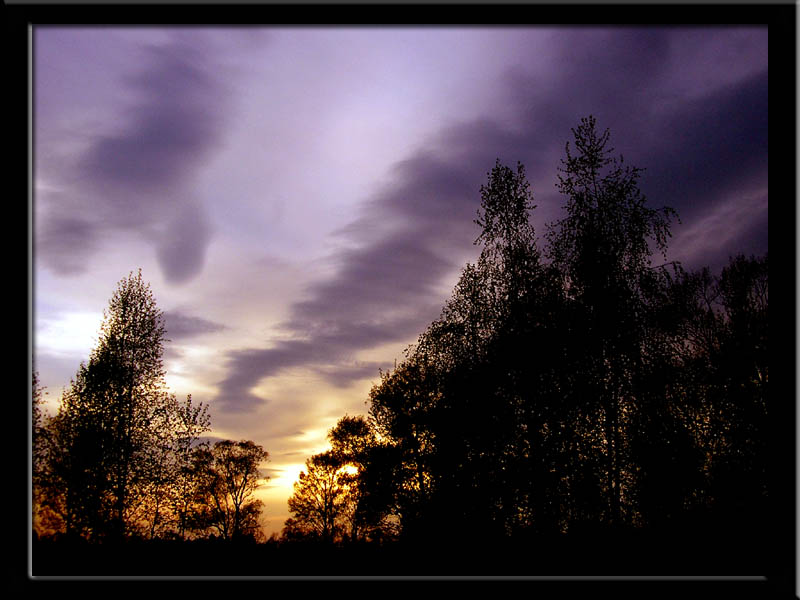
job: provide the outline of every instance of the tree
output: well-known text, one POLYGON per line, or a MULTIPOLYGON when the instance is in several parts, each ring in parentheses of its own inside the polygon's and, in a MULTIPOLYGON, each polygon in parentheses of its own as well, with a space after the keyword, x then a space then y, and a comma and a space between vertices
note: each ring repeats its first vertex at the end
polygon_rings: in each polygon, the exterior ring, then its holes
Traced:
POLYGON ((645 206, 645 199, 638 186, 641 169, 625 165, 622 156, 618 160, 610 155, 614 150, 607 147, 610 136, 608 129, 598 135, 595 119, 591 116, 583 119, 573 132, 577 154, 572 153, 567 143, 557 186, 560 192, 567 196, 566 217, 551 225, 549 233, 549 254, 554 264, 563 275, 569 301, 579 307, 584 351, 580 370, 589 382, 588 399, 597 402, 604 422, 603 437, 606 459, 606 493, 608 500, 607 520, 618 525, 623 519, 621 501, 622 489, 630 473, 628 439, 624 430, 625 414, 635 409, 628 405, 637 395, 632 374, 640 371, 646 356, 645 316, 648 312, 641 290, 654 275, 650 259, 653 246, 665 254, 670 233, 670 219, 677 214, 670 208, 655 210, 645 206))
POLYGON ((639 187, 641 170, 613 157, 608 129, 601 134, 590 116, 573 131, 575 153, 568 142, 556 186, 566 196, 565 217, 548 226, 545 248, 540 252, 529 212, 535 207, 521 164, 515 171, 497 162, 482 189, 478 215, 480 254, 476 264, 467 264, 439 318, 406 351, 406 356, 369 393, 369 423, 376 435, 355 476, 362 512, 397 517, 403 536, 428 541, 445 538, 457 544, 569 532, 609 532, 610 528, 647 527, 654 531, 697 531, 696 522, 722 516, 728 530, 738 514, 749 518, 766 507, 767 337, 767 259, 735 257, 718 278, 707 270, 687 274, 678 263, 651 264, 654 252, 666 253, 674 210, 649 208, 639 187))
POLYGON ((259 529, 259 518, 263 503, 252 496, 265 478, 260 474, 259 465, 268 459, 268 453, 260 446, 249 440, 237 441, 223 440, 214 444, 212 448, 198 448, 195 454, 194 470, 200 481, 199 492, 199 514, 196 515, 194 527, 201 530, 216 530, 224 540, 236 540, 255 536, 259 529))
POLYGON ((343 537, 350 541, 373 540, 385 540, 393 538, 396 533, 396 520, 390 495, 386 494, 382 473, 387 455, 385 445, 378 442, 375 424, 363 416, 352 416, 344 415, 329 432, 328 437, 331 444, 330 453, 338 460, 342 467, 338 474, 338 483, 345 491, 342 507, 343 537))
POLYGON ((343 472, 339 476, 339 481, 348 491, 344 509, 345 519, 349 524, 344 533, 350 540, 356 540, 361 536, 363 529, 362 524, 363 510, 360 505, 363 493, 363 488, 360 476, 368 463, 368 452, 376 443, 374 433, 366 420, 362 417, 353 417, 346 415, 337 422, 336 426, 329 431, 328 438, 331 443, 331 453, 336 457, 343 468, 343 472))
POLYGON ((394 515, 400 522, 401 529, 405 535, 424 528, 425 513, 430 507, 434 482, 431 461, 436 451, 434 437, 435 425, 433 421, 438 397, 438 388, 428 376, 432 373, 416 354, 411 354, 392 371, 382 374, 381 382, 370 391, 369 413, 377 434, 384 441, 370 453, 370 464, 363 474, 368 495, 368 504, 372 511, 394 515))
POLYGON ((176 533, 180 539, 184 539, 189 528, 191 516, 194 510, 198 487, 201 485, 201 480, 194 468, 194 454, 207 448, 205 444, 197 444, 200 435, 210 430, 210 420, 207 405, 193 405, 190 394, 184 403, 177 403, 175 408, 176 422, 175 437, 172 449, 173 460, 171 474, 172 493, 170 497, 172 513, 175 520, 176 533))
POLYGON ((86 363, 82 363, 62 396, 58 412, 47 424, 48 452, 44 467, 48 490, 43 502, 61 517, 64 529, 69 533, 99 539, 139 534, 154 534, 162 522, 163 508, 176 434, 177 402, 166 390, 162 357, 165 332, 163 316, 140 271, 120 281, 104 313, 97 344, 86 363))
MULTIPOLYGON (((481 202, 476 221, 482 229, 475 243, 483 246, 477 263, 467 265, 440 317, 421 335, 416 345, 407 350, 407 359, 384 377, 370 394, 370 414, 392 452, 383 452, 384 459, 394 455, 395 498, 405 534, 429 531, 432 525, 440 529, 448 523, 451 533, 469 531, 493 536, 530 525, 532 512, 529 476, 537 459, 543 471, 547 460, 538 453, 534 459, 529 448, 536 443, 542 424, 526 377, 540 383, 544 365, 531 362, 531 340, 547 342, 554 337, 551 323, 560 301, 557 277, 541 263, 530 213, 535 207, 522 164, 513 170, 497 162, 487 176, 487 184, 481 187, 481 202)), ((543 522, 544 511, 536 510, 537 518, 543 522)))
POLYGON ((144 519, 148 525, 148 534, 150 538, 173 534, 184 540, 187 530, 188 516, 194 501, 198 480, 192 469, 193 453, 200 435, 210 430, 210 419, 207 408, 204 404, 194 405, 190 394, 183 403, 171 394, 166 402, 156 414, 161 426, 155 427, 153 441, 148 448, 148 461, 150 465, 149 486, 143 499, 144 519))
POLYGON ((31 442, 32 446, 31 463, 32 502, 34 525, 40 517, 40 513, 43 506, 48 446, 48 432, 46 420, 47 418, 43 410, 43 398, 44 390, 39 382, 38 372, 34 370, 32 374, 32 383, 31 442))
POLYGON ((120 536, 125 534, 127 526, 135 520, 127 513, 134 512, 142 486, 147 484, 152 462, 147 454, 148 447, 160 433, 159 429, 167 423, 164 406, 168 399, 165 389, 165 373, 162 360, 165 329, 162 312, 158 309, 149 285, 144 283, 140 270, 136 275, 132 273, 120 282, 105 311, 98 344, 91 356, 86 372, 89 410, 95 408, 102 416, 101 424, 108 433, 108 443, 102 449, 103 457, 107 462, 107 475, 113 504, 112 521, 113 534, 120 536))
POLYGON ((284 538, 315 538, 327 543, 338 541, 347 529, 346 525, 350 479, 347 474, 341 457, 329 451, 312 456, 305 461, 306 470, 300 472, 298 480, 294 485, 294 492, 288 501, 288 507, 292 517, 285 523, 284 538))
POLYGON ((698 438, 707 455, 705 469, 707 476, 705 496, 717 513, 727 513, 730 519, 738 519, 764 510, 767 496, 768 432, 768 369, 767 350, 768 328, 768 255, 761 258, 738 256, 732 257, 717 278, 706 271, 684 275, 684 285, 689 287, 690 317, 687 327, 693 343, 685 352, 697 375, 691 387, 687 386, 688 396, 694 398, 695 419, 705 427, 699 427, 698 438))
POLYGON ((83 536, 97 539, 107 533, 110 519, 108 461, 105 449, 110 443, 100 407, 95 403, 87 382, 87 366, 82 363, 70 385, 62 394, 59 410, 49 424, 49 444, 48 461, 46 465, 46 488, 43 504, 59 517, 65 533, 69 536, 83 536))

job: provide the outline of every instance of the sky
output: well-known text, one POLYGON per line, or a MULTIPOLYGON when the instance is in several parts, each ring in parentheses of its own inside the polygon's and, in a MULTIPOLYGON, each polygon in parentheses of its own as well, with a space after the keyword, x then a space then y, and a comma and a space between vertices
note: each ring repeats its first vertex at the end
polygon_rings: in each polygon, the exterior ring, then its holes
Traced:
POLYGON ((266 534, 281 531, 294 481, 307 458, 328 448, 326 433, 343 415, 366 415, 369 390, 438 315, 466 263, 477 258, 479 189, 496 161, 524 164, 536 205, 531 218, 538 236, 561 215, 565 200, 554 187, 565 145, 583 116, 593 115, 625 162, 645 169, 639 183, 650 207, 677 209, 668 257, 691 269, 708 266, 717 273, 735 253, 762 255, 768 251, 767 27, 385 27, 93 28, 36 26, 33 31, 33 358, 52 413, 62 392, 95 345, 105 309, 120 280, 140 268, 164 314, 167 331, 164 357, 169 391, 209 406, 214 438, 251 439, 270 453, 261 471, 270 478, 259 490, 266 534))

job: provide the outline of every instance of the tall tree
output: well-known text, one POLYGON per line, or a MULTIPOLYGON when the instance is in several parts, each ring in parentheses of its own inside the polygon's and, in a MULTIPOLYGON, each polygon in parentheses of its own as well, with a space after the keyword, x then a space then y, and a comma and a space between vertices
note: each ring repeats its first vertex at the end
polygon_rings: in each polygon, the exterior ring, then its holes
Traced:
POLYGON ((148 284, 144 282, 140 271, 120 281, 105 311, 96 346, 87 363, 82 363, 68 389, 64 391, 58 413, 50 424, 53 494, 63 491, 61 502, 54 500, 50 504, 59 505, 68 531, 92 537, 121 536, 138 531, 144 517, 141 511, 143 500, 159 469, 157 448, 161 447, 171 432, 170 398, 165 389, 165 373, 162 359, 165 330, 163 318, 148 284))
POLYGON ((608 500, 607 519, 613 523, 621 523, 623 519, 621 502, 622 488, 629 473, 627 440, 624 427, 628 405, 637 395, 631 374, 642 369, 646 307, 641 287, 654 276, 651 261, 653 248, 665 254, 670 233, 670 219, 677 215, 671 208, 653 209, 646 206, 645 198, 637 185, 642 169, 625 165, 622 157, 613 158, 609 130, 599 134, 592 116, 583 119, 573 131, 576 154, 567 142, 557 187, 567 198, 566 217, 556 222, 549 230, 549 252, 554 264, 563 274, 569 300, 578 306, 582 314, 584 353, 581 370, 591 386, 588 397, 596 400, 604 422, 603 437, 606 459, 606 492, 608 500))
POLYGON ((136 507, 135 501, 141 484, 146 483, 152 463, 146 451, 160 432, 151 427, 154 421, 164 425, 164 405, 168 401, 162 355, 165 332, 164 319, 150 288, 143 280, 140 270, 136 275, 132 273, 120 282, 105 311, 98 344, 90 358, 87 371, 91 403, 98 403, 111 437, 111 444, 103 449, 108 459, 108 475, 113 502, 113 527, 115 535, 124 535, 126 528, 126 513, 136 507))
POLYGON ((360 476, 365 509, 389 511, 399 518, 403 534, 490 536, 588 530, 609 525, 673 529, 690 510, 710 508, 718 514, 751 514, 766 500, 767 332, 767 259, 736 257, 717 279, 707 271, 686 274, 678 263, 664 263, 674 210, 649 208, 639 186, 641 170, 613 156, 608 130, 599 133, 594 118, 588 116, 573 131, 575 148, 568 142, 556 186, 566 196, 565 217, 550 225, 541 254, 528 213, 535 207, 521 164, 516 171, 497 163, 482 188, 478 214, 480 258, 466 266, 439 318, 406 350, 406 359, 383 377, 369 394, 369 414, 378 439, 360 476), (653 266, 653 253, 662 253, 664 264, 653 266))
POLYGON ((531 369, 541 367, 532 360, 533 344, 548 325, 559 299, 556 279, 541 263, 530 215, 535 206, 522 164, 512 169, 497 162, 487 176, 487 183, 481 187, 481 202, 476 221, 481 230, 475 243, 483 246, 477 264, 467 264, 442 314, 407 352, 407 358, 370 393, 370 412, 382 436, 391 443, 397 464, 394 468, 405 533, 412 528, 426 532, 434 522, 439 529, 448 523, 452 532, 484 530, 489 536, 530 524, 530 510, 519 505, 530 501, 530 485, 526 479, 533 464, 530 449, 541 426, 524 380, 531 369))

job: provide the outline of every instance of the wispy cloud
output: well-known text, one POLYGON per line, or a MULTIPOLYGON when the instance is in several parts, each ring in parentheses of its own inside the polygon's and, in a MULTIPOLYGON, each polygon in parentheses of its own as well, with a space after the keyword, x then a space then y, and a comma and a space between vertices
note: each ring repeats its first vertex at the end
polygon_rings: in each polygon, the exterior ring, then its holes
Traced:
POLYGON ((675 237, 672 244, 673 256, 691 267, 696 265, 698 257, 712 258, 703 263, 716 271, 726 263, 730 255, 741 253, 747 254, 752 252, 763 253, 767 248, 754 249, 747 239, 748 234, 756 238, 764 238, 768 224, 768 194, 766 190, 761 190, 754 193, 743 193, 698 214, 696 218, 675 237))

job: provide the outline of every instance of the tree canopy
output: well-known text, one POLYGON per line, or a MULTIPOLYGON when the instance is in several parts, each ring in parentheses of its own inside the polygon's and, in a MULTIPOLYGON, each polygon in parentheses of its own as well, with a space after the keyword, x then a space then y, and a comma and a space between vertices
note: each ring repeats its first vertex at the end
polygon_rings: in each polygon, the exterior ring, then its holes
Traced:
POLYGON ((374 433, 357 477, 362 506, 379 515, 392 515, 402 539, 499 540, 540 534, 589 532, 600 528, 661 531, 689 526, 709 511, 719 516, 724 505, 731 519, 752 520, 767 499, 765 468, 767 258, 736 256, 718 278, 705 271, 687 274, 678 263, 665 262, 675 210, 649 208, 638 184, 642 170, 613 155, 608 130, 599 133, 594 117, 587 117, 572 131, 574 140, 566 145, 556 187, 565 198, 564 217, 547 225, 544 240, 537 237, 530 217, 536 206, 521 163, 514 170, 497 162, 483 185, 477 219, 481 252, 475 264, 467 264, 441 314, 406 352, 406 358, 376 384, 368 396, 368 424, 374 433), (654 252, 661 253, 661 265, 651 263, 654 252))

